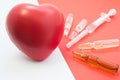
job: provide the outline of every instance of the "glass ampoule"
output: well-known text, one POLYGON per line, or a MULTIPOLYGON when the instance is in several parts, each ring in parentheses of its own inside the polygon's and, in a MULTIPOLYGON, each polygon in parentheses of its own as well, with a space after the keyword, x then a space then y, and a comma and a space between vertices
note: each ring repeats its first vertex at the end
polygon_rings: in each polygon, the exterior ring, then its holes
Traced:
POLYGON ((64 35, 67 36, 68 36, 70 30, 72 26, 73 20, 73 14, 71 13, 69 13, 66 18, 65 25, 64 35))
POLYGON ((93 42, 89 42, 81 44, 79 44, 79 49, 97 49, 95 50, 102 49, 111 48, 115 47, 119 47, 120 45, 120 40, 118 39, 111 39, 107 40, 98 40, 93 42))
POLYGON ((89 55, 87 54, 81 53, 74 51, 72 53, 74 58, 79 59, 77 60, 81 60, 93 66, 94 67, 101 69, 114 74, 118 72, 119 66, 119 65, 109 61, 101 58, 93 55, 89 55))
POLYGON ((87 20, 86 19, 82 19, 76 26, 74 31, 73 29, 73 32, 70 34, 69 39, 71 40, 75 38, 85 27, 87 24, 87 20))

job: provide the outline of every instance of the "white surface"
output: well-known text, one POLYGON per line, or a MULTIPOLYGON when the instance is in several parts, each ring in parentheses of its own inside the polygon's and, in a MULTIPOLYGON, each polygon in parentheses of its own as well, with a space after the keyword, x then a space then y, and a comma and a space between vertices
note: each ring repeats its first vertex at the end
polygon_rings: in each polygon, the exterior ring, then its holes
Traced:
POLYGON ((36 0, 3 0, 0 3, 0 80, 75 80, 65 61, 58 48, 45 60, 41 62, 37 62, 33 61, 30 59, 17 49, 9 39, 5 29, 5 24, 6 16, 11 8, 15 5, 22 2, 26 2, 34 4, 38 4, 36 0))

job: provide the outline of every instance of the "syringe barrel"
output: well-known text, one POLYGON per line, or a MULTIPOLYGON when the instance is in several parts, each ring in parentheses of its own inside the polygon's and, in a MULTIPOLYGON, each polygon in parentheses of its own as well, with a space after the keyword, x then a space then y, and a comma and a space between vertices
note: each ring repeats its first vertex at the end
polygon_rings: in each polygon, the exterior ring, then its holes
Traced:
MULTIPOLYGON (((102 14, 97 20, 95 20, 92 24, 88 25, 89 26, 85 28, 89 30, 89 33, 91 33, 102 24, 106 21, 109 21, 110 20, 110 16, 114 16, 110 14, 112 13, 105 14, 105 12, 103 16, 102 14)), ((115 11, 114 10, 114 12, 115 12, 115 11)))
POLYGON ((92 24, 91 24, 87 26, 86 29, 88 32, 89 33, 95 32, 93 31, 97 28, 96 25, 92 24))
POLYGON ((109 19, 110 19, 110 15, 105 14, 102 16, 101 14, 101 18, 100 16, 97 20, 92 23, 92 24, 96 25, 96 27, 100 26, 102 24, 109 19))

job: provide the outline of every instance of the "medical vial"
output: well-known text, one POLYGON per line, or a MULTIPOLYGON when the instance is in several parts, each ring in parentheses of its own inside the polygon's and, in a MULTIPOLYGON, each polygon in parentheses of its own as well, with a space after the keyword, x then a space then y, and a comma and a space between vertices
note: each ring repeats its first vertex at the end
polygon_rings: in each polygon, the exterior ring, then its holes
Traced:
POLYGON ((70 30, 72 26, 73 20, 73 14, 71 13, 69 13, 67 17, 65 22, 65 26, 64 35, 67 36, 68 36, 70 30))
POLYGON ((85 49, 85 50, 88 49, 93 49, 94 47, 93 43, 89 42, 86 43, 80 44, 79 44, 78 48, 82 50, 85 49))
POLYGON ((76 26, 74 31, 73 29, 73 32, 70 34, 69 39, 71 40, 75 38, 85 27, 87 24, 87 20, 86 19, 82 19, 76 26))
POLYGON ((119 65, 109 61, 101 58, 93 55, 87 55, 89 54, 80 53, 75 51, 71 52, 73 53, 73 58, 75 58, 79 60, 81 60, 89 64, 93 67, 103 70, 109 72, 113 74, 117 73, 119 68, 119 65))
POLYGON ((101 40, 92 42, 94 43, 94 48, 97 49, 98 49, 111 48, 120 46, 120 42, 119 39, 112 39, 108 40, 101 40))

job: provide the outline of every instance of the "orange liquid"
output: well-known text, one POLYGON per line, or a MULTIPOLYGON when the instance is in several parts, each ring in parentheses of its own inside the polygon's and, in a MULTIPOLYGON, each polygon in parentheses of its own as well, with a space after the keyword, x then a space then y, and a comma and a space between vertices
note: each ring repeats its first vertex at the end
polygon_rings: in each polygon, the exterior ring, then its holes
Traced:
POLYGON ((73 52, 73 57, 80 60, 84 61, 89 64, 93 66, 101 69, 114 74, 117 73, 119 66, 119 65, 108 61, 100 58, 92 55, 82 54, 81 54, 77 52, 73 52))

